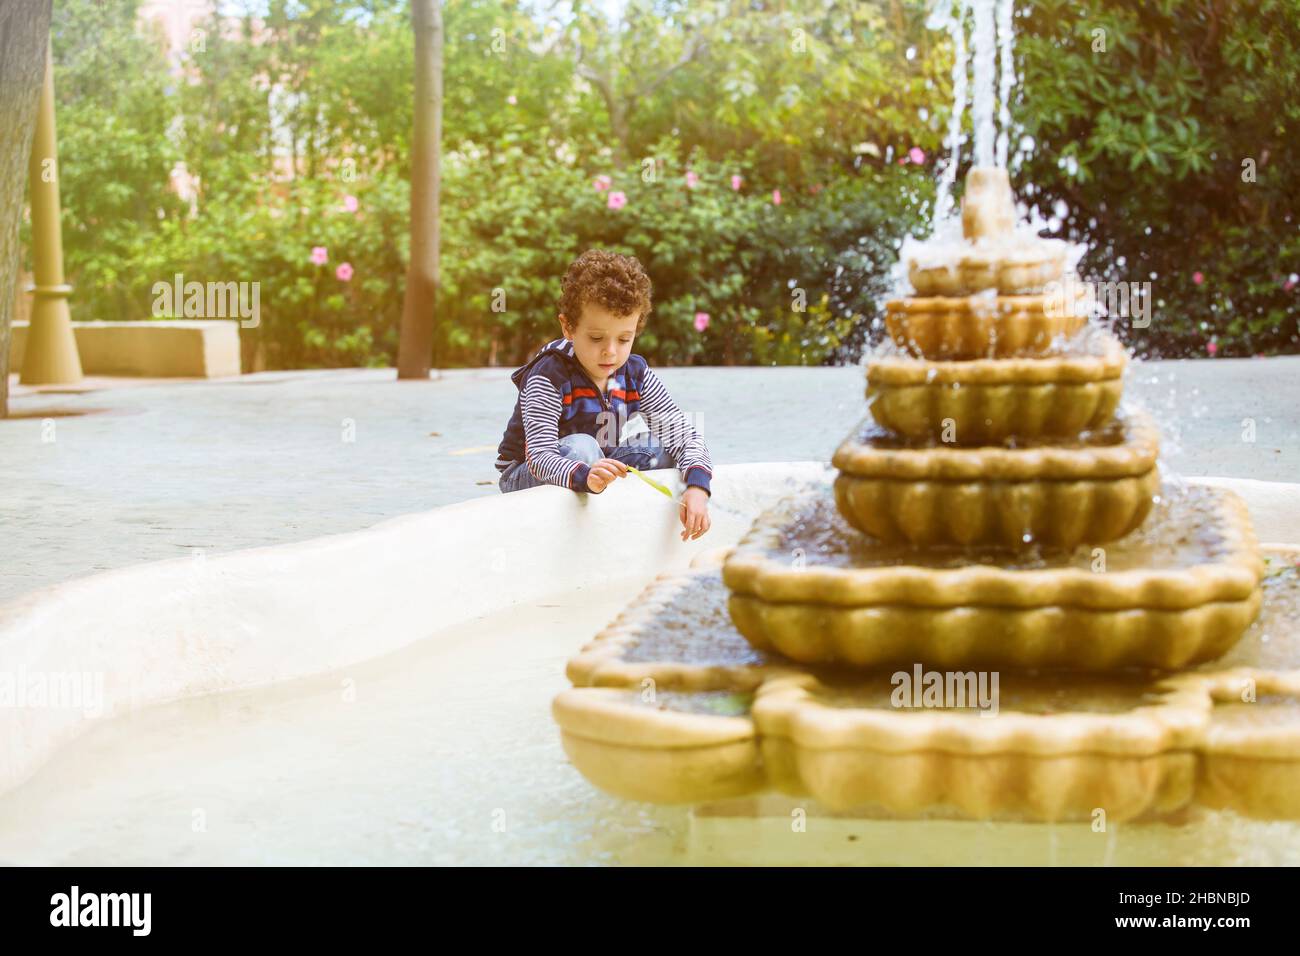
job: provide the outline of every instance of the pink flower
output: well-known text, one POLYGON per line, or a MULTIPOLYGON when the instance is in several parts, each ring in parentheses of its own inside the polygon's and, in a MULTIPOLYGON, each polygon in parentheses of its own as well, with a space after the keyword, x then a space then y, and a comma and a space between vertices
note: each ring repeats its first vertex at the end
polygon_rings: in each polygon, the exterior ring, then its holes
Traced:
POLYGON ((612 184, 612 180, 610 176, 606 175, 601 175, 596 177, 593 183, 594 187, 597 191, 603 191, 609 189, 612 184))
POLYGON ((609 209, 616 210, 621 209, 626 205, 627 201, 625 194, 621 191, 614 191, 609 194, 607 205, 609 209))
POLYGON ((327 251, 326 247, 321 246, 317 246, 312 248, 310 256, 310 261, 316 265, 324 265, 328 260, 327 251))
POLYGON ((350 263, 344 262, 339 265, 336 270, 336 277, 341 281, 345 282, 350 281, 354 274, 354 270, 350 263))
POLYGON ((731 188, 735 191, 739 191, 743 181, 741 175, 733 175, 731 178, 731 188))
POLYGON ((774 189, 772 193, 772 201, 774 205, 780 205, 781 201, 781 194, 779 189, 774 189))
POLYGON ((913 164, 924 164, 926 159, 924 151, 919 148, 914 146, 908 152, 908 157, 913 164))
POLYGON ((509 94, 506 99, 507 103, 511 105, 517 105, 517 97, 513 94, 509 94))
POLYGON ((695 188, 699 181, 698 175, 693 171, 687 171, 685 178, 688 188, 695 188))
POLYGON ((1213 357, 1217 354, 1218 346, 1216 341, 1211 340, 1206 346, 1208 354, 1213 357))
POLYGON ((708 313, 704 312, 696 312, 694 319, 694 326, 697 331, 702 332, 707 328, 710 322, 710 317, 708 313))
POLYGON ((357 212, 359 205, 358 199, 353 195, 348 194, 343 197, 343 208, 346 212, 353 213, 357 212))
POLYGON ((1297 286, 1296 280, 1288 279, 1283 286, 1284 291, 1290 291, 1297 286))
POLYGON ((1197 271, 1192 274, 1192 281, 1197 285, 1201 285, 1204 281, 1204 277, 1202 272, 1197 271))

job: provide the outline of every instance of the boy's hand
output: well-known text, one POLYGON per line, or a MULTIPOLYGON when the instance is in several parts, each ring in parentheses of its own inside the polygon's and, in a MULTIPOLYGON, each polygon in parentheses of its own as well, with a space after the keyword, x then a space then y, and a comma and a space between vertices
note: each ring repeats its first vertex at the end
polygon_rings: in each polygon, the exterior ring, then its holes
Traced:
POLYGON ((589 491, 600 494, 611 482, 628 474, 628 468, 625 463, 609 458, 601 458, 590 466, 587 481, 589 491))
POLYGON ((711 523, 708 513, 709 494, 702 488, 690 485, 684 492, 681 501, 680 517, 684 528, 681 536, 683 541, 697 539, 710 529, 711 523))

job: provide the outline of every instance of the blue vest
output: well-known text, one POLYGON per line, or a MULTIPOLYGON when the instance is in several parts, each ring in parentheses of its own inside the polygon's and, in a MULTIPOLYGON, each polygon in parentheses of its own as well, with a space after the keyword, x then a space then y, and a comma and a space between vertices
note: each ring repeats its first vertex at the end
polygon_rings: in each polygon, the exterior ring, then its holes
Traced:
MULTIPOLYGON (((601 393, 576 358, 571 340, 561 338, 548 343, 526 364, 512 373, 511 378, 521 393, 531 375, 544 374, 561 396, 561 412, 558 427, 558 438, 579 432, 591 435, 602 446, 602 453, 608 455, 620 444, 620 436, 626 421, 640 411, 640 393, 647 362, 641 355, 631 354, 626 363, 609 375, 608 392, 601 393)), ((503 471, 513 462, 525 460, 525 439, 520 396, 516 400, 513 412, 498 448, 497 470, 503 471)))

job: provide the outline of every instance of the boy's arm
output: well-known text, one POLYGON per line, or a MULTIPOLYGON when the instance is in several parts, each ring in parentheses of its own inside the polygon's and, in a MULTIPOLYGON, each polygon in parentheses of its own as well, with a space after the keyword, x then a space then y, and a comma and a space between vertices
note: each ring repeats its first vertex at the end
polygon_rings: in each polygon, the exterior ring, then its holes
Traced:
POLYGON ((700 487, 711 495, 711 479, 712 465, 708 450, 702 438, 691 425, 652 369, 646 368, 640 391, 640 408, 645 414, 653 436, 672 454, 687 486, 700 487))
POLYGON ((584 492, 589 491, 587 484, 589 465, 558 454, 558 424, 562 409, 562 401, 557 389, 545 375, 535 374, 529 377, 521 394, 521 410, 525 434, 525 456, 530 473, 538 480, 584 492))

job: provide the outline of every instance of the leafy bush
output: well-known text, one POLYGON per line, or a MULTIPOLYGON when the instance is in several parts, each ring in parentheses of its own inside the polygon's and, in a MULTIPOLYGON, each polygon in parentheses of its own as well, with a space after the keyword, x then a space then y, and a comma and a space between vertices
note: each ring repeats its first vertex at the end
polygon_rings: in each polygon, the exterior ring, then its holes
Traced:
POLYGON ((596 166, 586 171, 558 159, 531 157, 520 148, 496 155, 488 190, 474 166, 452 163, 446 183, 447 250, 465 250, 444 260, 447 300, 440 312, 450 347, 481 350, 486 335, 490 354, 519 354, 559 333, 554 314, 562 276, 570 261, 585 248, 597 246, 638 256, 655 286, 655 308, 637 348, 667 363, 819 363, 842 355, 853 331, 866 329, 903 232, 917 224, 901 208, 904 177, 930 185, 921 173, 888 170, 845 174, 828 189, 817 183, 772 188, 753 185, 748 160, 716 162, 700 154, 683 161, 680 144, 670 139, 657 143, 646 160, 621 166, 596 166), (489 310, 494 288, 502 290, 506 309, 498 314, 489 310))
POLYGON ((1300 162, 1293 144, 1300 135, 1300 1, 1261 0, 1248 6, 1212 1, 1130 3, 1120 0, 1037 0, 1020 21, 1018 45, 1024 69, 1024 104, 1019 113, 1037 146, 1019 177, 1038 186, 1037 200, 1046 208, 1063 199, 1070 209, 1062 231, 1091 245, 1084 270, 1110 280, 1150 282, 1156 303, 1150 329, 1128 333, 1136 347, 1153 355, 1205 355, 1211 341, 1219 355, 1295 350, 1300 343, 1300 281, 1300 219, 1294 193, 1300 162))

